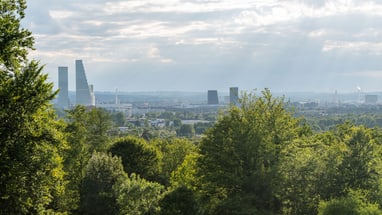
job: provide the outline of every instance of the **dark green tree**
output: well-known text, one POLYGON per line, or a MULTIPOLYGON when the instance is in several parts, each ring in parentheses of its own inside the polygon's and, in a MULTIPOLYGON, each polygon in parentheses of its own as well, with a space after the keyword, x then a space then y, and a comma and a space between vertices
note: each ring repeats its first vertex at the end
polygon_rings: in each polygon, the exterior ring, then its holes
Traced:
POLYGON ((80 210, 82 214, 117 214, 120 210, 117 201, 118 196, 115 190, 127 177, 126 173, 123 171, 123 167, 120 158, 111 156, 104 153, 94 152, 87 165, 84 179, 82 183, 81 192, 81 197, 80 210))
POLYGON ((159 157, 157 149, 149 145, 145 140, 141 138, 131 137, 127 137, 119 139, 111 146, 109 150, 113 155, 121 158, 122 162, 125 172, 129 174, 134 173, 138 174, 143 178, 149 180, 157 180, 157 176, 159 172, 159 157))
POLYGON ((104 110, 96 108, 92 109, 88 109, 83 106, 77 106, 72 109, 67 111, 66 116, 67 125, 65 129, 69 147, 65 151, 64 168, 66 172, 67 188, 66 194, 67 200, 67 208, 74 212, 78 209, 80 197, 80 193, 79 192, 81 184, 85 174, 85 168, 93 151, 105 151, 109 144, 109 139, 108 132, 111 127, 111 120, 109 114, 104 111, 104 110))
POLYGON ((169 185, 170 175, 171 177, 172 172, 176 170, 183 162, 186 156, 197 151, 197 148, 195 144, 186 139, 174 138, 167 139, 155 139, 149 143, 153 145, 161 152, 161 159, 160 166, 162 181, 165 185, 169 185))
POLYGON ((90 148, 89 144, 86 143, 88 138, 86 124, 87 119, 86 110, 84 106, 77 106, 72 109, 67 111, 66 116, 67 121, 65 130, 68 144, 69 146, 64 151, 64 169, 66 173, 65 178, 67 182, 66 197, 67 198, 66 202, 68 210, 74 212, 78 209, 80 201, 80 190, 81 184, 85 174, 85 168, 91 155, 90 148))
POLYGON ((382 175, 380 169, 382 165, 380 157, 382 151, 381 150, 382 133, 377 129, 369 129, 362 126, 354 126, 350 124, 343 124, 336 129, 334 134, 348 147, 344 154, 342 162, 338 169, 340 176, 338 180, 343 187, 344 192, 349 189, 359 189, 373 191, 379 191, 379 181, 382 175))
POLYGON ((291 214, 316 214, 318 209, 318 203, 321 201, 336 201, 346 197, 350 190, 363 190, 368 195, 364 195, 367 201, 381 204, 380 200, 381 196, 381 185, 380 181, 381 173, 381 161, 380 157, 381 151, 381 133, 379 129, 369 129, 362 126, 355 126, 349 123, 345 123, 330 131, 324 133, 320 133, 305 139, 298 139, 283 150, 281 171, 284 176, 283 192, 284 200, 284 210, 291 214))
POLYGON ((55 120, 55 115, 49 102, 57 94, 53 90, 53 84, 47 82, 47 76, 42 73, 43 68, 36 61, 28 62, 27 57, 28 51, 33 48, 34 39, 28 30, 21 28, 20 22, 25 17, 26 2, 22 0, 2 0, 0 4, 0 214, 33 214, 60 211, 62 203, 61 198, 64 192, 61 151, 65 146, 61 123, 55 120))
POLYGON ((160 213, 162 215, 194 215, 198 214, 199 210, 198 204, 196 200, 196 196, 194 195, 193 191, 184 186, 181 186, 167 193, 159 202, 160 208, 161 208, 160 213))
POLYGON ((178 130, 177 128, 177 136, 184 137, 188 137, 190 138, 195 136, 195 130, 193 125, 191 124, 182 124, 178 130))
POLYGON ((158 183, 148 181, 144 179, 133 173, 118 185, 114 189, 118 196, 117 201, 120 209, 119 214, 128 215, 139 215, 158 214, 160 209, 159 204, 159 200, 161 199, 164 187, 158 183))
POLYGON ((360 191, 355 191, 351 190, 346 196, 329 200, 330 201, 324 201, 320 202, 318 215, 377 215, 382 214, 382 210, 379 209, 378 204, 373 204, 369 202, 365 196, 365 194, 360 191))
POLYGON ((341 156, 340 145, 335 140, 331 134, 322 134, 320 139, 315 136, 297 139, 282 150, 280 158, 281 158, 281 163, 280 172, 284 178, 283 179, 283 185, 281 185, 283 202, 283 212, 286 214, 317 214, 318 203, 319 203, 321 197, 319 189, 326 190, 324 187, 330 186, 336 182, 332 178, 337 175, 336 168, 340 164, 341 156), (326 145, 327 141, 334 143, 331 145, 326 145))
POLYGON ((293 140, 302 135, 300 123, 284 107, 283 98, 273 98, 270 91, 266 89, 262 93, 261 97, 251 94, 244 94, 240 101, 239 107, 233 106, 221 117, 212 129, 208 130, 200 145, 200 157, 198 161, 198 178, 201 183, 200 189, 201 201, 204 205, 204 213, 209 214, 273 214, 280 213, 282 208, 281 195, 282 176, 279 171, 280 165, 280 151, 293 140))
POLYGON ((198 191, 198 183, 196 175, 197 173, 197 161, 199 157, 199 153, 189 153, 184 159, 181 165, 178 166, 176 170, 172 171, 171 175, 170 180, 171 187, 182 187, 182 186, 186 187, 194 192, 198 191))
MULTIPOLYGON (((4 75, 0 81, 0 139, 1 143, 0 150, 0 207, 3 213, 10 214, 37 213, 37 211, 43 211, 48 208, 58 209, 54 198, 60 192, 62 192, 62 176, 63 178, 61 153, 65 145, 61 124, 55 121, 55 115, 49 102, 56 95, 52 90, 53 84, 47 82, 47 75, 42 74, 42 69, 37 62, 31 62, 21 70, 15 70, 12 75, 4 75)), ((8 72, 2 71, 3 74, 8 72)))
POLYGON ((119 127, 121 127, 125 126, 126 120, 125 114, 122 112, 118 112, 111 114, 111 119, 114 124, 119 127))
POLYGON ((27 6, 25 0, 2 0, 0 4, 0 66, 2 67, 1 75, 2 77, 10 72, 12 73, 21 68, 21 66, 25 66, 27 61, 27 55, 30 49, 33 49, 34 39, 31 32, 26 29, 21 28, 21 21, 25 16, 25 10, 27 6))
POLYGON ((112 126, 112 122, 110 114, 103 109, 99 108, 93 108, 86 112, 86 119, 85 124, 87 132, 87 144, 89 145, 89 149, 92 153, 95 149, 97 151, 106 151, 110 145, 110 138, 108 134, 112 126))

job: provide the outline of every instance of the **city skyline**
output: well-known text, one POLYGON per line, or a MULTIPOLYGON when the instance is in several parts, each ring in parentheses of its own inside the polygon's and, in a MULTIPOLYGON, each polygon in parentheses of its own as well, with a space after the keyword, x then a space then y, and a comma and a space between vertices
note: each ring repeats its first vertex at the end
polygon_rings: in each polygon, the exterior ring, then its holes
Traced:
MULTIPOLYGON (((382 1, 340 0, 327 1, 321 0, 294 0, 290 1, 272 0, 263 1, 241 0, 207 0, 203 1, 189 0, 161 0, 127 1, 85 0, 80 2, 72 0, 65 1, 59 0, 47 4, 42 0, 29 1, 23 26, 31 30, 36 40, 36 51, 32 52, 31 57, 41 61, 52 82, 57 86, 56 68, 61 65, 71 65, 73 59, 83 59, 87 64, 88 81, 94 84, 99 91, 114 91, 116 87, 121 91, 206 91, 210 89, 223 90, 231 86, 238 86, 244 90, 269 88, 277 92, 296 92, 300 91, 327 92, 355 92, 359 86, 365 91, 382 91, 382 62, 379 58, 382 54, 382 23, 378 21, 382 18, 382 1)), ((69 68, 69 77, 73 77, 74 71, 69 68)), ((69 90, 74 90, 74 84, 69 84, 69 90)))

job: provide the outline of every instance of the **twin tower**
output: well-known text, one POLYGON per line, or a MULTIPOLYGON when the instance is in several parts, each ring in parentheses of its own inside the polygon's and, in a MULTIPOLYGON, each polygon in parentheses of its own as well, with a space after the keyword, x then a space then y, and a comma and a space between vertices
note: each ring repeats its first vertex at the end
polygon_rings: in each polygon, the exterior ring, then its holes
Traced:
MULTIPOLYGON (((75 60, 76 82, 76 105, 93 106, 95 105, 95 98, 93 89, 93 85, 88 85, 88 84, 82 60, 75 60)), ((57 106, 61 108, 69 108, 71 104, 69 99, 68 80, 68 67, 58 67, 58 84, 59 90, 57 106)))

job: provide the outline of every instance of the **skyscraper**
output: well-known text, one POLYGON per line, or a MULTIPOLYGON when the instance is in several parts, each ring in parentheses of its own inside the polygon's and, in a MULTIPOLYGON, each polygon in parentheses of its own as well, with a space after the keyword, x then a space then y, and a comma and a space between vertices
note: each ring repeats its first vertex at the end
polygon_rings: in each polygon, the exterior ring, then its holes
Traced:
POLYGON ((88 84, 82 60, 77 60, 75 61, 76 71, 76 103, 77 105, 81 105, 88 106, 93 105, 92 98, 89 85, 88 84))
POLYGON ((210 105, 214 105, 219 104, 218 98, 218 94, 217 90, 208 90, 208 104, 210 105))
POLYGON ((59 90, 57 106, 61 108, 68 108, 69 106, 68 86, 68 67, 58 67, 58 84, 59 90))
POLYGON ((239 99, 238 91, 238 87, 231 87, 230 90, 230 103, 235 105, 238 104, 238 97, 239 99))

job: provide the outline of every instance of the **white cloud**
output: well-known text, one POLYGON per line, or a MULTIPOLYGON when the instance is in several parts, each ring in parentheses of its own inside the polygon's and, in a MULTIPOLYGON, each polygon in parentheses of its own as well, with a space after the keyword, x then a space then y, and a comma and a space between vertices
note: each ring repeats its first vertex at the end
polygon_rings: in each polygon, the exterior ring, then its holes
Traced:
POLYGON ((75 14, 73 11, 63 10, 51 10, 50 9, 49 14, 53 19, 62 19, 69 18, 75 14))
POLYGON ((149 48, 147 54, 148 58, 155 60, 157 60, 162 63, 173 63, 174 61, 172 59, 163 57, 161 55, 159 48, 158 48, 154 46, 153 46, 149 48))
MULTIPOLYGON (((231 74, 233 70, 239 74, 235 79, 251 88, 261 88, 261 86, 248 86, 274 82, 278 79, 298 83, 308 82, 306 75, 308 70, 312 76, 322 78, 331 77, 330 72, 359 71, 382 71, 382 63, 377 60, 382 54, 382 44, 380 40, 382 33, 382 24, 379 20, 382 16, 382 2, 367 0, 197 0, 131 0, 127 1, 97 0, 62 0, 50 1, 48 5, 45 0, 28 1, 29 7, 24 25, 31 30, 36 38, 36 49, 31 56, 42 60, 51 71, 55 71, 55 67, 82 57, 87 63, 94 63, 121 66, 120 70, 127 68, 138 70, 136 74, 143 74, 151 70, 164 71, 170 76, 179 71, 199 71, 209 77, 216 77, 217 73, 231 74), (255 83, 248 80, 262 80, 255 83)), ((93 67, 96 73, 102 73, 101 68, 93 67)), ((233 81, 229 79, 214 82, 225 83, 233 81)), ((317 86, 317 84, 307 83, 305 87, 317 86)), ((294 84, 286 83, 278 86, 291 86, 294 84)), ((159 76, 152 79, 166 78, 159 76)))
POLYGON ((315 30, 308 33, 308 36, 314 38, 324 37, 324 36, 328 35, 328 34, 327 30, 323 29, 318 29, 320 30, 315 30))
POLYGON ((346 52, 354 54, 364 54, 366 53, 372 55, 382 55, 382 42, 377 42, 357 41, 350 42, 348 41, 329 41, 331 40, 325 41, 322 51, 326 52, 335 51, 346 52))
POLYGON ((108 32, 126 38, 144 39, 154 37, 167 37, 167 38, 183 36, 188 33, 194 31, 200 31, 207 30, 213 26, 205 22, 196 21, 194 22, 184 23, 184 25, 176 26, 172 26, 169 22, 155 21, 141 21, 138 23, 133 23, 130 25, 126 22, 125 25, 121 25, 120 28, 116 28, 108 32))
POLYGON ((147 0, 143 1, 139 0, 132 0, 130 1, 124 1, 110 2, 106 3, 104 10, 107 14, 124 13, 132 12, 135 13, 200 13, 225 11, 228 10, 243 9, 251 7, 259 2, 248 1, 250 0, 240 1, 236 0, 210 1, 198 1, 194 2, 190 1, 168 0, 147 0))

